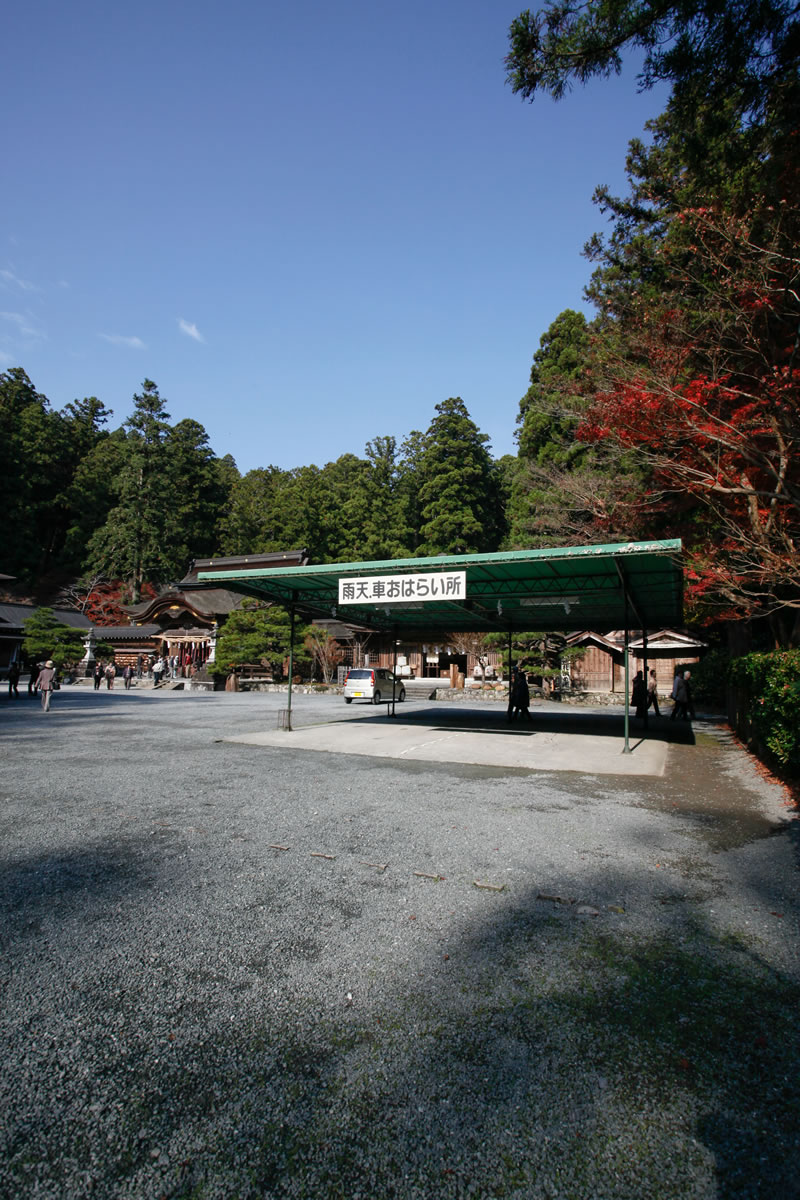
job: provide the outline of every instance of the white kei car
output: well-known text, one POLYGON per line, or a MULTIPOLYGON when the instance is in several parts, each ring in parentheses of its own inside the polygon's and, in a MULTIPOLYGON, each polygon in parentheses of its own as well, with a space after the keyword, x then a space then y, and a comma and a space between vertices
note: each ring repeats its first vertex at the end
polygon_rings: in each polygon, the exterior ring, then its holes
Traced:
POLYGON ((377 704, 391 700, 393 695, 398 702, 404 702, 406 693, 402 682, 394 676, 391 670, 376 667, 372 668, 351 668, 345 681, 344 694, 345 702, 349 704, 355 699, 361 699, 377 704))

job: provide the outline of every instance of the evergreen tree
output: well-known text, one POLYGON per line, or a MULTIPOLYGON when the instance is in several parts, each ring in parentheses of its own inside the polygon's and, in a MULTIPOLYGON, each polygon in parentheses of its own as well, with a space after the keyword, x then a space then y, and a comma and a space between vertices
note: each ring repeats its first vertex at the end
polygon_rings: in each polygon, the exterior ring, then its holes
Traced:
POLYGON ((394 559, 407 556, 410 552, 409 539, 410 532, 407 527, 400 481, 396 439, 391 436, 375 437, 367 443, 365 451, 370 467, 365 483, 366 489, 365 502, 366 514, 363 535, 363 557, 365 561, 394 559))
POLYGON ((78 663, 84 656, 84 643, 79 631, 59 621, 51 608, 41 607, 33 611, 31 616, 24 621, 24 633, 22 648, 28 660, 35 663, 52 659, 57 668, 78 663))
MULTIPOLYGON (((725 0, 724 4, 701 0, 663 0, 660 4, 643 5, 637 0, 592 0, 577 6, 570 0, 550 0, 534 13, 526 11, 513 21, 509 33, 508 78, 514 91, 530 101, 542 90, 559 100, 575 82, 585 83, 592 78, 619 74, 626 48, 645 52, 640 81, 644 89, 665 81, 671 86, 670 108, 674 119, 688 129, 694 127, 697 113, 722 112, 740 128, 766 124, 797 99, 798 12, 794 0, 725 0)), ((708 134, 697 147, 698 155, 689 165, 695 171, 703 160, 702 142, 708 143, 708 134)), ((686 138, 686 149, 694 149, 686 138)))
MULTIPOLYGON (((253 600, 245 600, 240 608, 229 615, 218 639, 215 661, 211 668, 215 674, 225 674, 245 665, 262 665, 276 680, 283 677, 285 664, 289 657, 291 639, 290 614, 278 605, 265 605, 253 600)), ((296 621, 294 635, 294 668, 307 665, 310 660, 310 654, 304 643, 308 630, 307 626, 296 621)))
POLYGON ((419 492, 422 455, 425 448, 425 434, 417 430, 412 430, 401 444, 397 475, 397 496, 405 540, 412 555, 418 554, 421 541, 422 512, 419 492))
POLYGON ((111 578, 122 578, 128 585, 132 604, 140 601, 144 580, 165 581, 179 572, 184 564, 175 555, 177 521, 175 488, 165 444, 170 430, 165 404, 155 383, 146 379, 141 394, 134 395, 134 413, 125 423, 127 433, 124 452, 124 461, 116 481, 117 502, 104 525, 91 539, 89 550, 89 564, 111 578))
POLYGON ((88 544, 96 531, 103 526, 116 500, 116 478, 122 464, 125 438, 122 429, 109 433, 104 427, 112 413, 94 396, 64 406, 63 415, 67 422, 72 458, 70 483, 66 495, 68 515, 62 559, 63 572, 71 579, 80 574, 85 565, 88 544))
POLYGON ((575 417, 573 398, 576 392, 570 385, 585 371, 589 349, 589 331, 586 319, 582 314, 568 308, 556 318, 540 340, 539 348, 534 354, 530 377, 530 387, 520 402, 518 421, 518 444, 520 457, 538 462, 563 461, 574 441, 575 417))
POLYGON ((425 436, 418 469, 420 516, 421 520, 418 553, 423 556, 444 553, 471 553, 496 549, 503 537, 503 521, 500 505, 499 481, 487 448, 488 436, 479 432, 461 398, 451 398, 436 406, 436 414, 425 436))
POLYGON ((636 535, 641 521, 639 502, 643 489, 643 473, 635 469, 628 456, 611 443, 589 446, 577 433, 591 398, 593 361, 590 328, 583 314, 565 309, 543 335, 533 359, 529 389, 520 402, 518 429, 519 456, 512 477, 508 512, 510 524, 509 544, 513 548, 580 543, 600 535, 611 540, 636 535))
POLYGON ((114 413, 95 397, 93 396, 71 402, 64 407, 62 414, 67 423, 73 457, 76 462, 82 461, 93 449, 102 438, 109 436, 104 427, 114 413))
POLYGON ((348 453, 323 466, 315 482, 315 490, 308 498, 312 501, 317 537, 319 561, 330 562, 360 561, 364 556, 364 539, 369 510, 368 480, 370 471, 370 462, 348 453))
POLYGON ((280 507, 279 498, 281 486, 287 474, 277 467, 270 466, 252 470, 233 480, 228 510, 219 516, 219 540, 222 553, 226 555, 237 555, 291 548, 277 545, 281 538, 280 507))
POLYGON ((58 562, 68 518, 67 492, 72 459, 67 425, 61 415, 52 411, 47 397, 37 392, 22 368, 14 368, 0 375, 0 503, 4 525, 3 571, 17 576, 26 584, 34 584, 58 562))
POLYGON ((230 488, 219 468, 219 462, 209 444, 207 433, 201 424, 191 419, 184 419, 168 430, 164 444, 169 474, 174 483, 173 512, 175 524, 175 536, 169 551, 179 574, 193 558, 209 557, 217 551, 217 524, 219 513, 227 508, 230 496, 230 488))
POLYGON ((213 463, 217 489, 225 499, 215 514, 215 529, 214 544, 216 553, 224 553, 223 547, 226 534, 227 522, 232 506, 234 493, 241 476, 232 454, 226 454, 219 458, 215 459, 213 463))

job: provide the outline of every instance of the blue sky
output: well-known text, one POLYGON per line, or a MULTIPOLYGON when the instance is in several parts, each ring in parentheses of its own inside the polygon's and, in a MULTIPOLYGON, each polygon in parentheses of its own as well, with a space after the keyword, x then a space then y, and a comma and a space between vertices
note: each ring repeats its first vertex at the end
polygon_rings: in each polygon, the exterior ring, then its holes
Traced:
POLYGON ((5 12, 2 92, 4 181, 0 233, 0 370, 21 365, 57 409, 77 397, 97 395, 122 423, 144 378, 156 381, 174 421, 190 416, 204 424, 216 454, 232 453, 241 471, 271 464, 288 468, 357 453, 375 436, 427 428, 441 399, 460 394, 497 456, 514 451, 515 420, 539 337, 564 307, 580 308, 589 270, 580 248, 604 220, 590 200, 598 182, 623 191, 625 146, 664 105, 664 94, 637 95, 635 70, 576 92, 560 103, 523 103, 504 82, 508 26, 524 5, 503 0, 412 0, 400 6, 354 0, 340 3, 150 0, 124 5, 82 1, 30 0, 5 12))

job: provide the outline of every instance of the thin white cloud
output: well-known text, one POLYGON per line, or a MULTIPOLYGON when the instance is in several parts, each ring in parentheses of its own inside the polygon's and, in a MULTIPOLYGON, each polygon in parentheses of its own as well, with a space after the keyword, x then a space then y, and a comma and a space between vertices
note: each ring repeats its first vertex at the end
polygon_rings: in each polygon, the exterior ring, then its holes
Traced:
POLYGON ((178 324, 181 331, 191 338, 201 343, 205 341, 203 336, 198 329, 196 324, 188 322, 180 317, 178 324))
POLYGON ((11 323, 16 326, 20 335, 25 337, 38 339, 45 337, 40 327, 33 323, 31 319, 27 314, 7 311, 2 311, 0 314, 0 319, 11 323))
POLYGON ((136 349, 145 349, 146 345, 139 337, 133 336, 98 334, 102 339, 113 345, 136 349))
POLYGON ((33 283, 20 277, 10 269, 0 269, 0 282, 6 286, 29 292, 38 292, 40 289, 33 283))

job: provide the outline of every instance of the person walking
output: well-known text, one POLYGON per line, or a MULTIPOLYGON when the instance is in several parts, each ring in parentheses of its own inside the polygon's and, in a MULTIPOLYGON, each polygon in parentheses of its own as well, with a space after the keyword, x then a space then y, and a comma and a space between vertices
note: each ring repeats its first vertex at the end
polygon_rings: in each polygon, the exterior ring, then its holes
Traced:
POLYGON ((514 699, 514 690, 518 669, 517 667, 512 667, 509 682, 507 717, 509 724, 515 718, 514 699))
POLYGON ((105 670, 105 677, 107 690, 113 690, 113 686, 116 670, 113 663, 109 663, 105 670))
POLYGON ((100 660, 96 661, 93 674, 94 690, 98 692, 104 675, 104 669, 103 664, 100 660))
POLYGON ((648 705, 648 697, 647 690, 644 679, 643 673, 640 669, 636 674, 633 683, 631 697, 631 706, 635 708, 635 717, 639 719, 645 719, 648 705))
POLYGON ((50 706, 52 695, 55 685, 55 670, 53 660, 47 660, 44 667, 39 672, 36 681, 36 689, 40 692, 42 708, 46 712, 50 710, 50 706))
POLYGON ((522 712, 528 722, 533 723, 529 713, 530 701, 530 692, 525 672, 518 668, 514 668, 510 692, 509 711, 509 721, 515 721, 522 712))
POLYGON ((673 696, 674 704, 672 712, 670 716, 670 720, 675 720, 679 718, 685 720, 689 720, 689 691, 687 687, 686 679, 683 674, 678 674, 675 679, 673 689, 673 696))
POLYGON ((19 662, 16 660, 10 664, 8 675, 8 684, 9 698, 19 698, 18 686, 21 671, 19 662))
POLYGON ((691 676, 691 672, 687 670, 684 674, 684 683, 686 694, 686 708, 685 719, 690 719, 694 720, 696 716, 692 692, 692 687, 690 682, 691 676))
POLYGON ((31 664, 28 685, 28 692, 29 696, 34 696, 36 689, 36 682, 41 669, 41 664, 37 663, 31 664))
POLYGON ((125 690, 130 690, 132 680, 134 673, 133 667, 128 662, 123 671, 124 686, 125 690))
POLYGON ((648 709, 652 706, 654 710, 654 714, 660 718, 660 713, 658 701, 658 695, 656 671, 652 668, 649 673, 649 679, 647 691, 647 705, 648 709))

